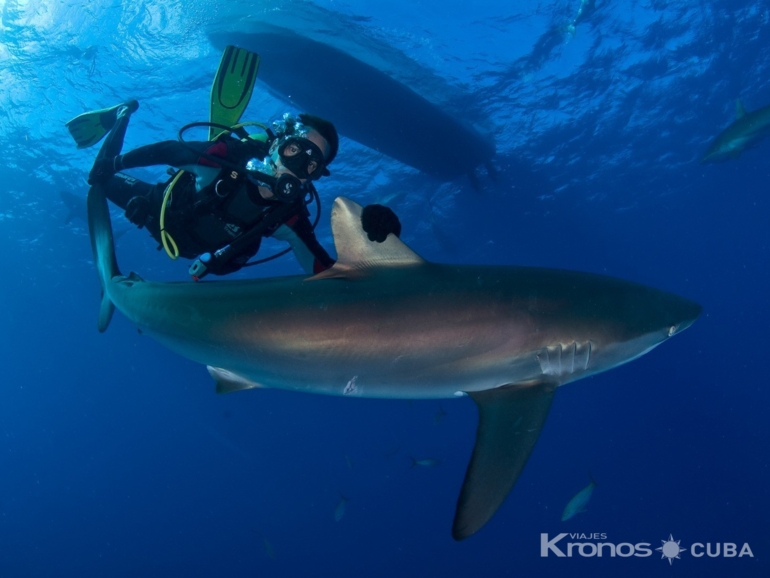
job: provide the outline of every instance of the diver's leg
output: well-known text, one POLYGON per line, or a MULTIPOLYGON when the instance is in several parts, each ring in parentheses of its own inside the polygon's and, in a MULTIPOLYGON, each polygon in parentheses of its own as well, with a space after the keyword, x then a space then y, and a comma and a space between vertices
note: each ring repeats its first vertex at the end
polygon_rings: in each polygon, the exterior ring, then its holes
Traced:
POLYGON ((138 103, 135 99, 126 103, 117 110, 115 123, 107 135, 96 157, 88 178, 89 184, 104 183, 122 168, 117 160, 121 152, 131 114, 138 109, 138 103))
POLYGON ((114 125, 108 134, 97 155, 96 160, 115 157, 121 153, 128 124, 130 119, 130 115, 138 109, 138 102, 135 100, 131 100, 118 109, 116 121, 114 125))
POLYGON ((153 214, 159 212, 159 207, 154 207, 153 202, 157 196, 155 192, 156 186, 122 173, 118 173, 102 184, 107 198, 125 211, 125 215, 128 220, 140 228, 148 225, 150 221, 155 221, 153 214))
POLYGON ((103 184, 106 197, 117 206, 125 210, 130 200, 136 196, 148 196, 153 188, 153 185, 122 173, 117 173, 103 184))

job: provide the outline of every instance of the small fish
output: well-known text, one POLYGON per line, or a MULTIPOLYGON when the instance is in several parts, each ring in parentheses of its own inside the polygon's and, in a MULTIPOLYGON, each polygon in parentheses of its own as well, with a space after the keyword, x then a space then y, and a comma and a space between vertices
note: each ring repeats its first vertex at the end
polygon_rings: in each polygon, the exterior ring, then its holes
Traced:
POLYGON ((437 412, 434 417, 434 425, 438 425, 443 419, 447 414, 446 412, 440 404, 437 412))
POLYGON ((590 483, 573 497, 569 502, 565 508, 560 521, 565 521, 586 510, 586 506, 590 499, 594 489, 598 485, 594 480, 589 472, 590 483))
POLYGON ((268 540, 264 537, 263 538, 263 545, 265 552, 267 555, 271 560, 276 560, 275 553, 272 546, 268 540))
POLYGON ((339 522, 344 516, 346 508, 346 505, 350 499, 341 494, 341 498, 334 511, 334 518, 336 522, 339 522))
POLYGON ((374 202, 384 205, 395 205, 406 198, 408 191, 405 187, 391 187, 391 191, 386 194, 378 196, 374 202))
POLYGON ((432 468, 441 464, 440 460, 432 458, 422 459, 417 459, 410 457, 412 463, 411 467, 413 468, 417 466, 422 467, 428 468, 432 468))
POLYGON ((701 163, 714 163, 737 158, 741 155, 743 151, 756 145, 763 139, 770 136, 770 105, 750 112, 746 111, 740 99, 736 101, 735 121, 720 133, 714 140, 702 158, 701 163))

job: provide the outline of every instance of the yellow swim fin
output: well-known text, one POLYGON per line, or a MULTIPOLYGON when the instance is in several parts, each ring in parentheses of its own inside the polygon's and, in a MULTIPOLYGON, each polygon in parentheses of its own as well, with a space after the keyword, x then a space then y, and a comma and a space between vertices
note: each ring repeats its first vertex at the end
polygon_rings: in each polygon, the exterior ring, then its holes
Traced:
POLYGON ((125 103, 122 103, 109 108, 83 113, 72 119, 65 124, 76 143, 78 149, 88 148, 101 140, 111 129, 114 125, 117 119, 117 115, 120 108, 125 106, 129 108, 129 112, 133 112, 138 108, 138 104, 134 99, 125 103))
MULTIPOLYGON (((212 86, 211 93, 210 122, 224 125, 229 127, 238 123, 250 100, 257 76, 260 59, 259 55, 238 47, 228 45, 224 51, 212 86)), ((209 139, 213 140, 223 129, 210 127, 209 132, 209 139)))

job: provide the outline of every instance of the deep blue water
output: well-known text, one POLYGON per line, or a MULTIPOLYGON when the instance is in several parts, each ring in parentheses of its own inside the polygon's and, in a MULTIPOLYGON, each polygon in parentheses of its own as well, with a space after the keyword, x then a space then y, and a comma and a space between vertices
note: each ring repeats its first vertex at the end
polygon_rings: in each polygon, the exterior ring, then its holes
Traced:
MULTIPOLYGON (((567 28, 581 9, 579 1, 525 2, 286 2, 232 7, 210 2, 63 2, 0 0, 0 98, 2 259, 0 329, 0 576, 80 576, 766 576, 770 574, 768 380, 770 200, 770 142, 721 165, 697 164, 711 139, 732 121, 737 97, 751 110, 770 104, 770 8, 764 2, 601 2, 587 6, 572 35, 567 28), (455 503, 472 448, 478 412, 471 400, 419 401, 354 400, 267 390, 217 396, 207 371, 142 336, 118 313, 105 335, 95 331, 99 290, 83 222, 66 223, 59 190, 82 194, 95 150, 75 151, 63 124, 78 113, 136 97, 142 102, 129 130, 127 148, 173 137, 182 124, 205 116, 209 85, 221 53, 208 42, 207 30, 246 30, 263 19, 353 50, 453 113, 481 119, 496 141, 497 183, 480 171, 478 188, 465 178, 441 183, 345 138, 332 177, 319 183, 325 211, 318 235, 332 249, 327 210, 337 194, 365 203, 386 199, 402 218, 405 242, 430 261, 532 265, 588 271, 621 277, 684 295, 703 304, 704 313, 691 329, 631 364, 560 388, 541 437, 517 485, 491 522, 468 541, 455 543, 450 532, 455 503), (607 542, 650 543, 653 550, 671 535, 686 550, 671 564, 655 551, 648 558, 540 557, 541 533, 605 533, 607 542), (754 556, 693 558, 690 547, 695 542, 748 544, 754 556), (585 513, 561 523, 565 503, 589 482, 588 470, 599 483, 585 513), (442 460, 436 468, 410 468, 410 456, 442 460), (348 498, 343 519, 334 521, 341 494, 348 498)), ((142 231, 131 230, 117 241, 121 267, 152 279, 185 279, 187 264, 170 262, 142 231)), ((289 107, 260 84, 246 117, 272 120, 289 107)), ((300 272, 291 256, 248 273, 267 276, 300 272)))

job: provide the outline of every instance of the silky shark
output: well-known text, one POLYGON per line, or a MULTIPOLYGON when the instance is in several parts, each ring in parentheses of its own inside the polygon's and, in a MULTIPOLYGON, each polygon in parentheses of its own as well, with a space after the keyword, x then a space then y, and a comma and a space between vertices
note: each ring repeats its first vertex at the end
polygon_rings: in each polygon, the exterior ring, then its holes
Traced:
POLYGON ((739 98, 736 102, 736 120, 731 124, 716 137, 702 158, 700 163, 715 163, 738 158, 745 149, 755 146, 761 140, 770 134, 770 105, 748 113, 739 98))
POLYGON ((392 234, 381 244, 369 242, 360 225, 361 206, 340 197, 334 203, 331 220, 338 260, 332 268, 311 278, 300 276, 234 281, 163 283, 146 281, 135 274, 121 275, 116 261, 107 205, 101 187, 92 187, 88 198, 91 241, 102 289, 99 329, 104 332, 116 307, 143 332, 179 354, 207 366, 221 393, 263 387, 351 397, 398 398, 450 398, 467 394, 477 403, 480 415, 475 446, 458 501, 452 533, 457 541, 474 534, 492 517, 516 482, 541 431, 557 387, 629 362, 687 328, 700 314, 701 306, 682 297, 626 281, 585 273, 537 268, 435 264, 423 260, 392 234))

